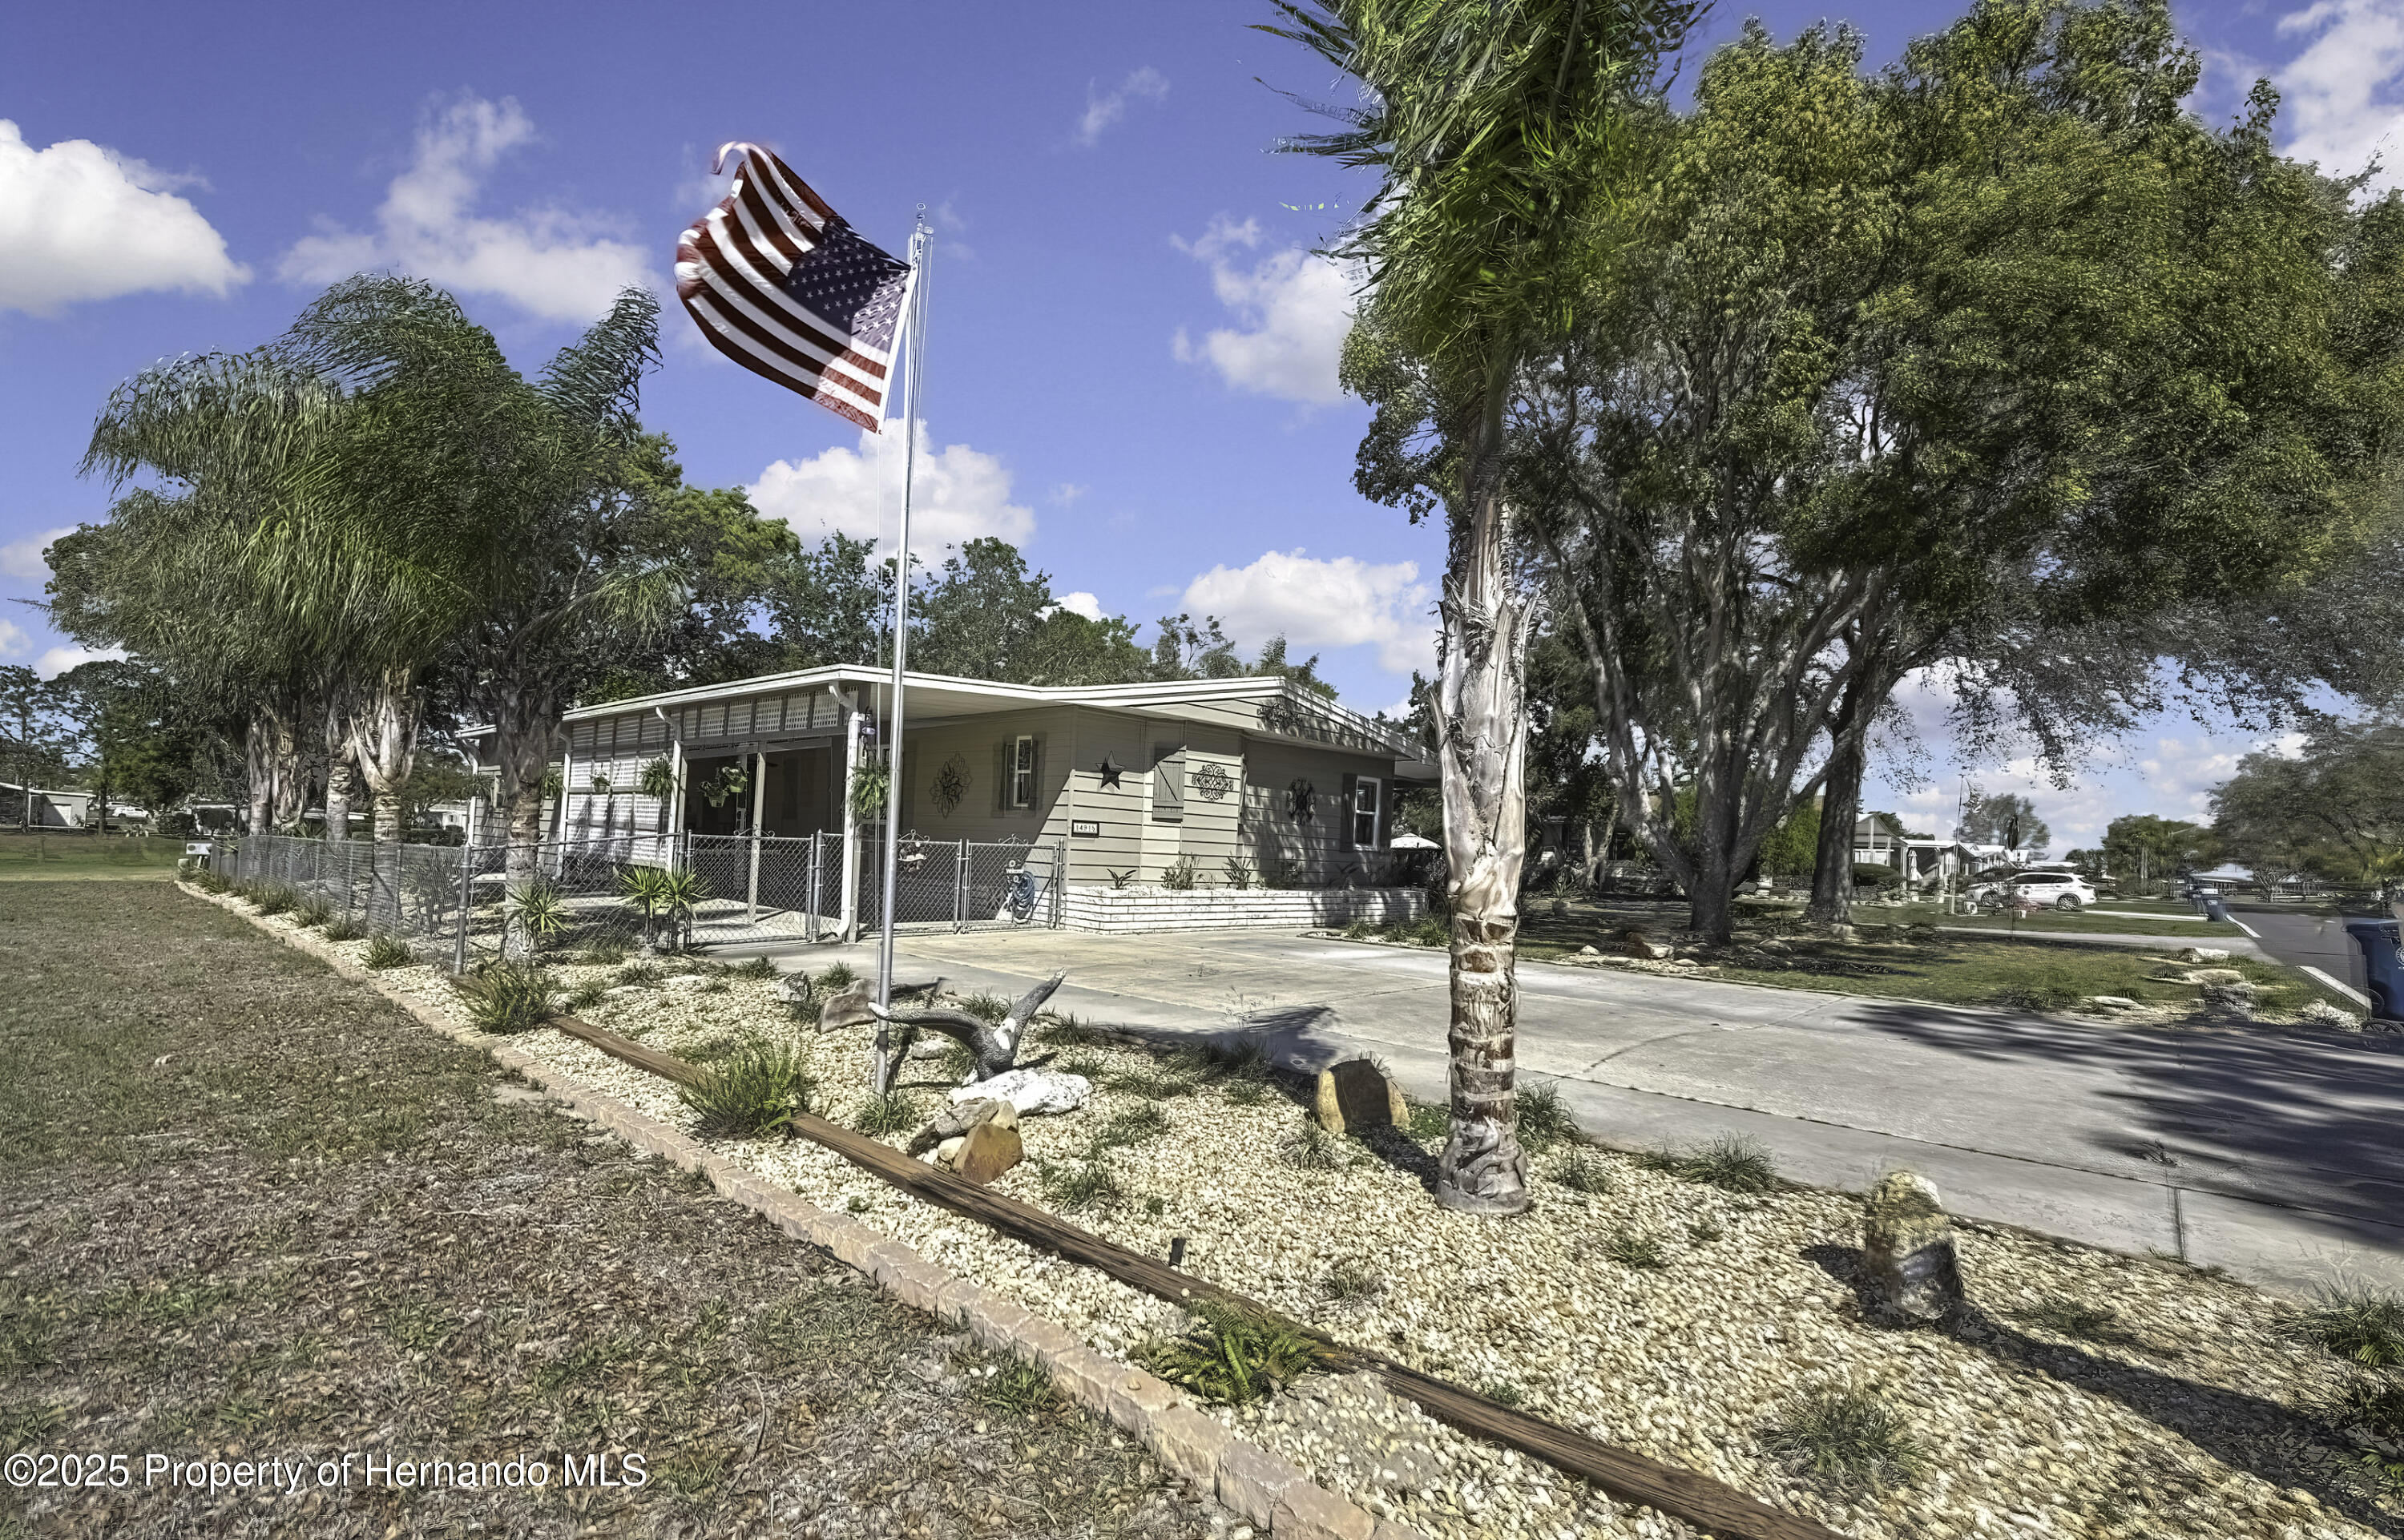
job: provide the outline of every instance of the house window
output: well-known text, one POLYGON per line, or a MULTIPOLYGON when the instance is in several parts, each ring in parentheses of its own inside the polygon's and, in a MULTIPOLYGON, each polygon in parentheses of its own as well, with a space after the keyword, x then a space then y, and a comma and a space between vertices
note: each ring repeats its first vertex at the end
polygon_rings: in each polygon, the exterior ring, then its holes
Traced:
POLYGON ((1011 742, 1007 766, 1006 806, 1013 809, 1026 809, 1034 807, 1036 793, 1036 754, 1035 738, 1031 735, 1019 735, 1011 742))
POLYGON ((1378 833, 1381 786, 1378 778, 1363 777, 1357 779, 1351 811, 1353 845, 1363 848, 1375 848, 1378 844, 1378 833))

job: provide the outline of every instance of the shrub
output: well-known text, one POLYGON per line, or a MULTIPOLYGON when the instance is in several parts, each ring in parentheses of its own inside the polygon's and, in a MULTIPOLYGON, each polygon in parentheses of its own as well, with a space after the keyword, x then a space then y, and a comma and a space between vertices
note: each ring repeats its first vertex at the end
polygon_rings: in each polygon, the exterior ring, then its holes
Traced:
POLYGON ((664 971, 654 963, 637 962, 622 967, 614 976, 616 986, 643 986, 656 984, 665 976, 664 971))
POLYGON ((1383 1290, 1384 1279, 1356 1262, 1338 1260, 1322 1281, 1322 1291, 1329 1298, 1343 1302, 1357 1302, 1374 1297, 1383 1290))
POLYGON ((829 992, 842 989, 856 982, 858 976, 853 969, 844 962, 839 960, 831 964, 816 975, 812 981, 814 987, 820 992, 829 992))
POLYGON ((1011 1002, 998 996, 988 993, 980 993, 961 999, 957 1003, 961 1011, 989 1025, 999 1025, 1008 1015, 1011 1002))
POLYGON ((1902 1420, 1866 1392, 1852 1389, 1823 1389, 1804 1393, 1763 1433, 1764 1445, 1800 1475, 1844 1492, 1880 1491, 1914 1483, 1927 1466, 1927 1455, 1902 1420))
POLYGON ((781 977, 781 973, 771 959, 758 956, 728 969, 729 975, 756 981, 773 983, 781 977))
POLYGON ((1606 1236, 1601 1248, 1602 1253, 1610 1260, 1625 1267, 1641 1270, 1659 1269, 1667 1266, 1668 1258, 1659 1239, 1652 1235, 1622 1227, 1614 1229, 1606 1236))
POLYGON ((1562 1141, 1574 1139, 1578 1131, 1554 1082, 1540 1082, 1519 1088, 1515 1099, 1517 1137, 1524 1149, 1540 1155, 1562 1141))
POLYGON ((281 885, 267 885, 261 887, 251 900, 259 915, 273 916, 286 913, 296 907, 297 896, 290 888, 281 885))
POLYGON ((2325 1290, 2318 1304, 2301 1313, 2298 1323, 2304 1337, 2332 1353, 2374 1369, 2404 1366, 2404 1295, 2374 1289, 2340 1287, 2325 1290))
POLYGON ((328 922, 324 932, 327 940, 337 942, 357 941, 367 935, 364 927, 356 920, 346 916, 337 916, 328 922))
POLYGON ((565 1000, 564 1008, 571 1014, 580 1014, 602 1002, 608 996, 608 986, 599 981, 587 981, 575 988, 565 1000))
POLYGON ((457 981, 456 987, 467 997, 469 1018, 480 1030, 499 1034, 533 1029, 552 1018, 556 1012, 552 1002, 556 983, 545 971, 528 965, 500 960, 457 981))
POLYGON ((368 969, 380 971, 414 964, 414 955, 407 944, 388 934, 378 934, 371 939, 364 961, 368 969))
POLYGON ((1223 859, 1223 867, 1229 887, 1237 890, 1249 890, 1254 880, 1254 870, 1252 862, 1242 857, 1231 855, 1223 859))
POLYGON ((313 929, 326 925, 334 917, 335 912, 330 903, 322 896, 312 894, 300 900, 293 910, 296 922, 304 929, 313 929))
POLYGON ((2032 979, 1997 988, 1987 997, 1986 1003, 2001 1008, 2037 1013, 2063 1010, 2084 997, 2075 986, 2041 979, 2032 979))
POLYGON ((1285 1141, 1280 1151, 1280 1157, 1287 1164, 1299 1169, 1321 1171, 1340 1169, 1347 1163, 1339 1141, 1315 1121, 1306 1118, 1297 1131, 1285 1141))
POLYGON ((1855 889, 1879 892, 1896 886, 1901 882, 1900 875, 1892 867, 1881 864, 1862 862, 1852 866, 1852 883, 1855 889))
POLYGON ((1597 1195, 1608 1192, 1613 1184, 1608 1167, 1581 1148, 1572 1152, 1555 1169, 1553 1180, 1566 1188, 1588 1195, 1597 1195))
POLYGON ((1195 888, 1197 876, 1197 864, 1195 856, 1186 852, 1164 869, 1160 880, 1161 888, 1172 891, 1188 891, 1195 888))
POLYGON ((2367 1484, 2388 1496, 2404 1496, 2404 1455, 2396 1451, 2404 1449, 2404 1382, 2388 1376, 2363 1375, 2352 1378, 2342 1389, 2318 1408, 2324 1420, 2355 1445, 2367 1484))
POLYGON ((1090 1081, 1100 1078, 1105 1074, 1106 1067, 1098 1057, 1090 1053, 1079 1053, 1067 1056, 1060 1062, 1059 1069, 1065 1073, 1079 1075, 1090 1081))
POLYGON ((916 1127, 918 1119, 915 1100, 900 1092, 891 1092, 881 1096, 872 1097, 862 1103, 855 1117, 855 1127, 861 1132, 874 1136, 886 1136, 911 1131, 916 1127))
POLYGON ((628 948, 622 941, 612 939, 603 939, 588 944, 577 959, 583 964, 596 966, 613 966, 622 961, 628 954, 628 948))
POLYGON ((536 950, 566 931, 572 922, 572 914, 557 883, 538 876, 531 880, 505 902, 506 923, 526 936, 536 950))
POLYGON ((679 1102, 692 1113, 696 1136, 713 1140, 749 1140, 764 1138, 788 1127, 790 1115, 805 1111, 811 1084, 799 1054, 793 1048, 755 1039, 743 1043, 693 1084, 678 1087, 679 1102))
POLYGON ((1138 1355, 1158 1375, 1216 1404, 1238 1404, 1261 1398, 1291 1383, 1327 1360, 1327 1349, 1295 1326, 1273 1317, 1204 1298, 1188 1307, 1198 1324, 1187 1336, 1153 1346, 1138 1355))
POLYGON ((1662 1157, 1649 1163, 1685 1179, 1709 1184, 1737 1194, 1754 1195, 1774 1191, 1779 1183, 1771 1155, 1755 1141, 1728 1133, 1685 1155, 1662 1157))
POLYGON ((1341 933, 1344 939, 1359 942, 1371 939, 1379 933, 1378 928, 1370 920, 1363 918, 1357 918, 1345 927, 1341 933))

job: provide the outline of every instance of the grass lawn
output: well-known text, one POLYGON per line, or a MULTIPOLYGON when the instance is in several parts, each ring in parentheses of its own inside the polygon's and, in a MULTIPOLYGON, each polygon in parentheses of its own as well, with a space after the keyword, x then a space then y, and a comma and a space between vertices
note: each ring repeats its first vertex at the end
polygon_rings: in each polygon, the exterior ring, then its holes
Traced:
POLYGON ((0 833, 0 879, 76 880, 79 879, 155 878, 172 876, 185 846, 181 839, 147 836, 130 838, 113 833, 106 836, 82 832, 36 832, 24 834, 12 830, 0 833))
MULTIPOLYGON (((1852 943, 1825 942, 1795 934, 1796 908, 1740 904, 1740 946, 1717 962, 1717 976, 1747 982, 1859 995, 1915 998, 1947 1003, 2051 1010, 2067 1006, 2089 995, 2117 995, 2146 1004, 2174 1005, 2199 1002, 2198 987, 2151 978, 2173 971, 2146 958, 2171 956, 2183 942, 2211 945, 2216 934, 2238 935, 2234 927, 2197 925, 2164 931, 2160 952, 2048 940, 2025 920, 2019 937, 1922 932, 1916 942, 1871 918, 1910 916, 1912 908, 1857 910, 1862 939, 1852 943), (1742 945, 1778 931, 1785 951, 1771 955, 1742 945)), ((1600 903, 1571 902, 1558 917, 1545 900, 1531 905, 1520 930, 1520 955, 1534 959, 1563 959, 1589 944, 1610 952, 1618 931, 1637 925, 1665 939, 1685 922, 1684 904, 1629 900, 1600 903)), ((2219 965, 2237 968, 2258 987, 2257 1006, 2267 1014, 2288 1014, 2316 998, 2358 1014, 2358 1004, 2283 966, 2240 958, 2219 965)), ((2148 921, 2096 922, 2083 930, 2144 929, 2148 921)), ((1400 937, 1441 945, 1442 927, 1431 924, 1423 934, 1400 937)))
MULTIPOLYGON (((2020 917, 2016 926, 2020 932, 2154 934, 2187 938, 2192 944, 2215 945, 2214 937, 2243 937, 2243 932, 2233 923, 2167 918, 2174 911, 2150 906, 2125 914, 2045 910, 2020 917), (2129 917, 2131 913, 2147 917, 2129 917)), ((1946 914, 1935 904, 1907 904, 1891 908, 1857 909, 1855 917, 1866 923, 1928 924, 2012 932, 2015 921, 2008 914, 1946 914)), ((2098 910, 2117 910, 2120 905, 2102 902, 2098 910)))
POLYGON ((0 928, 11 940, 0 989, 0 1449, 130 1455, 138 1477, 129 1488, 65 1491, 0 1486, 0 1536, 83 1535, 149 1540, 195 1534, 823 1534, 1201 1535, 1206 1517, 1108 1427, 1008 1373, 971 1378, 993 1363, 807 1244, 798 1243, 655 1158, 641 1158, 379 998, 172 885, 0 884, 0 928), (370 1451, 400 1460, 546 1460, 547 1489, 316 1488, 277 1497, 141 1486, 141 1458, 316 1461, 370 1451), (642 1454, 650 1478, 640 1487, 563 1489, 560 1459, 642 1454))

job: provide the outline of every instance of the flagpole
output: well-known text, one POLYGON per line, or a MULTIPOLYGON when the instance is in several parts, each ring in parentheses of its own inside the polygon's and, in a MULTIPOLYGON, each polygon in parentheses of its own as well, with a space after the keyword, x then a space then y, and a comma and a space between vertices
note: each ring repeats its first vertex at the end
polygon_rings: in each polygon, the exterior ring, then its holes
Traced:
MULTIPOLYGON (((880 1008, 889 1008, 893 974, 897 901, 899 805, 903 769, 904 702, 910 583, 910 523, 926 301, 925 274, 931 244, 922 204, 914 226, 910 248, 909 297, 903 307, 904 388, 903 393, 904 481, 899 522, 890 708, 887 747, 888 769, 885 806, 886 837, 883 860, 883 912, 880 934, 877 999, 880 1008)), ((889 1062, 889 1028, 879 1019, 876 1048, 880 1069, 889 1062)))

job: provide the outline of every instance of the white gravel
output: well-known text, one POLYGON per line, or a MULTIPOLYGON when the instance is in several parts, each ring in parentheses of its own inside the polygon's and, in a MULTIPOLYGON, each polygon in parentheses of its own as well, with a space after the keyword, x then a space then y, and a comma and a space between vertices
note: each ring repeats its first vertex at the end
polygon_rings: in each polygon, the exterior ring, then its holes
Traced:
MULTIPOLYGON (((1100 1235, 1156 1256, 1185 1237, 1185 1267, 1331 1332, 1478 1390, 1515 1389, 1525 1407, 1613 1443, 1710 1476, 1864 1540, 1981 1535, 2095 1536, 2100 1540, 2317 1540, 2399 1533, 2395 1509, 2374 1510, 2311 1474, 2334 1452, 2282 1410, 2313 1403, 2340 1380, 2341 1368, 2290 1336, 2276 1300, 2174 1263, 2135 1259, 2012 1232, 1965 1226, 1959 1239, 1972 1296, 1997 1328, 1973 1338, 1866 1326, 1842 1273, 1858 1240, 1859 1203, 1841 1194, 1802 1190, 1742 1198, 1601 1152, 1610 1190, 1588 1196, 1541 1179, 1531 1211, 1504 1221, 1439 1211, 1422 1183, 1433 1145, 1347 1142, 1341 1169, 1303 1170, 1278 1157, 1304 1115, 1286 1093, 1246 1107, 1206 1082, 1160 1100, 1171 1131, 1113 1157, 1128 1198, 1073 1217, 1100 1235), (1802 1389, 1838 1384, 1874 1389, 1930 1454, 1926 1477, 1902 1491, 1842 1500, 1789 1473, 1761 1446, 1760 1430, 1802 1389), (2013 1317, 2049 1300, 2112 1307, 2135 1346, 2069 1340, 2013 1317), (1637 1271, 1606 1259, 1600 1243, 1622 1228, 1660 1241, 1668 1266, 1637 1271), (1384 1280, 1373 1299, 1340 1304, 1323 1287, 1339 1262, 1384 1280)), ((1617 1504, 1539 1463, 1448 1431, 1357 1376, 1244 1409, 1209 1408, 1329 1487, 1437 1537, 1673 1536, 1692 1533, 1653 1513, 1617 1504)), ((1012 1296, 1115 1354, 1185 1326, 1177 1309, 902 1194, 815 1144, 795 1141, 716 1146, 822 1207, 850 1211, 959 1275, 1012 1296)), ((864 1096, 870 1029, 798 1030, 766 981, 616 991, 581 1014, 594 1024, 686 1057, 761 1032, 800 1043, 818 1082, 813 1110, 848 1123, 864 1096)), ((1113 1079, 1161 1075, 1162 1060, 1121 1043, 1055 1046, 1039 1029, 1025 1057, 1093 1077, 1095 1099, 1078 1113, 1021 1122, 1029 1161, 996 1183, 997 1191, 1047 1207, 1038 1164, 1070 1161, 1103 1123, 1148 1099, 1113 1079)), ((672 1085, 548 1029, 513 1042, 665 1122, 688 1126, 672 1085)), ((385 978, 459 1020, 455 995, 433 968, 406 968, 385 978)), ((936 1060, 912 1060, 901 1085, 930 1117, 948 1085, 936 1060)), ((615 969, 565 966, 564 984, 608 978, 615 969)), ((304 936, 313 950, 365 950, 304 936)))

